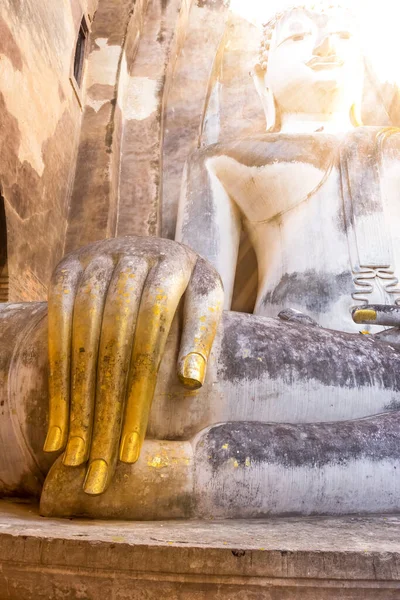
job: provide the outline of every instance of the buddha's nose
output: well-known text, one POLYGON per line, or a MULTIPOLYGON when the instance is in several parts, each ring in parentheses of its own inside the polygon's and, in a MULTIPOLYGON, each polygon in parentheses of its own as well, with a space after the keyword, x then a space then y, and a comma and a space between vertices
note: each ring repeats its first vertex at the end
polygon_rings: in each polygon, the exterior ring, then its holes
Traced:
POLYGON ((335 46, 332 35, 329 34, 322 37, 317 43, 313 51, 313 55, 323 57, 327 57, 335 54, 335 46))

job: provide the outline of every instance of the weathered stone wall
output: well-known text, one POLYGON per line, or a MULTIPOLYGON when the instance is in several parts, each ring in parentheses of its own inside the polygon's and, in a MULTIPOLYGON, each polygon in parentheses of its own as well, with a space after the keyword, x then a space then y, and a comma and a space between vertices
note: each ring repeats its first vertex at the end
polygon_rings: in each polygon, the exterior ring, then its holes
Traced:
POLYGON ((96 240, 127 234, 160 235, 160 213, 164 100, 171 81, 176 61, 184 41, 191 0, 139 0, 100 0, 93 27, 87 74, 87 91, 75 181, 71 204, 66 243, 66 252, 96 240))
POLYGON ((121 105, 123 94, 121 87, 121 74, 125 68, 127 48, 132 57, 136 54, 137 43, 141 33, 143 14, 148 0, 104 0, 100 0, 92 30, 87 68, 86 87, 86 94, 76 173, 70 209, 68 229, 65 248, 67 252, 97 240, 115 236, 118 202, 122 127, 123 123, 121 105), (135 31, 133 44, 129 44, 131 29, 135 31))
POLYGON ((3 0, 0 4, 0 179, 1 193, 4 198, 8 237, 9 300, 14 301, 40 300, 46 298, 48 280, 54 266, 63 254, 67 219, 68 198, 74 173, 75 157, 81 118, 81 108, 70 81, 76 39, 84 11, 91 18, 95 12, 97 0, 69 0, 62 2, 51 0, 3 0))
POLYGON ((166 2, 154 0, 149 2, 144 29, 135 60, 127 62, 126 83, 126 92, 124 102, 124 133, 122 149, 121 180, 117 235, 161 235, 162 164, 162 151, 164 135, 164 105, 173 76, 177 58, 181 50, 186 33, 191 0, 170 0, 166 2))

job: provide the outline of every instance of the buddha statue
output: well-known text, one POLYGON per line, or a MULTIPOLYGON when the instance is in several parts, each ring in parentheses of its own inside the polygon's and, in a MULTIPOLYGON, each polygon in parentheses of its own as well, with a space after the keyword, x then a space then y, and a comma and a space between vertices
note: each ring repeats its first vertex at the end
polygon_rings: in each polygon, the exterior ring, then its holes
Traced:
POLYGON ((40 504, 42 515, 132 519, 261 517, 271 514, 332 514, 358 512, 392 512, 400 509, 396 470, 400 452, 400 335, 400 290, 397 285, 400 261, 400 130, 362 126, 359 117, 363 83, 363 55, 351 13, 336 5, 288 8, 265 25, 253 77, 266 114, 267 133, 215 145, 196 151, 187 163, 183 177, 176 241, 131 237, 102 241, 66 256, 56 269, 51 283, 48 306, 49 394, 46 387, 46 305, 7 306, 3 311, 4 381, 18 381, 18 387, 4 383, 2 405, 6 414, 0 435, 13 449, 0 459, 3 493, 23 489, 37 494, 46 475, 40 504), (258 262, 258 292, 254 314, 230 312, 241 229, 250 236, 258 262), (42 451, 48 400, 49 410, 47 437, 42 451))

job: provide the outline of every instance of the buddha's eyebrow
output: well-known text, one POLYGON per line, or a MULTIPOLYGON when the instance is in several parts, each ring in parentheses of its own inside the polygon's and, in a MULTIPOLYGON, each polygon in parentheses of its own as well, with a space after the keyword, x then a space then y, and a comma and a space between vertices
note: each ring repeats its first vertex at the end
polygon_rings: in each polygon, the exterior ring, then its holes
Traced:
POLYGON ((308 34, 312 34, 312 29, 309 25, 305 24, 302 24, 302 27, 296 30, 287 30, 283 32, 283 34, 278 36, 279 42, 276 47, 278 47, 286 41, 294 36, 299 35, 308 34))

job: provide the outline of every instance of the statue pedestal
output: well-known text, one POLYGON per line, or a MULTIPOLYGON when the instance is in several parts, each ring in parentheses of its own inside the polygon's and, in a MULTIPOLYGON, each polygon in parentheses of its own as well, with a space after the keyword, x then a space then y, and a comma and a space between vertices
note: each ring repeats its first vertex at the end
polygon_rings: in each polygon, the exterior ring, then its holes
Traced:
POLYGON ((44 598, 86 599, 181 600, 260 600, 369 600, 392 600, 400 598, 400 516, 385 516, 318 518, 304 518, 292 517, 259 521, 222 521, 104 522, 84 520, 41 519, 35 505, 0 501, 0 599, 30 600, 44 598))

